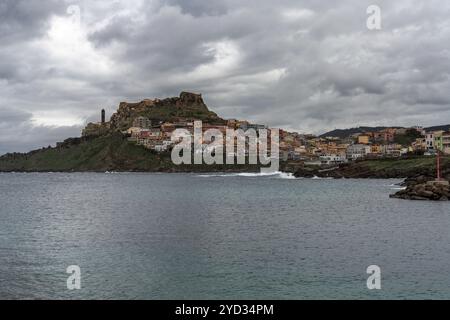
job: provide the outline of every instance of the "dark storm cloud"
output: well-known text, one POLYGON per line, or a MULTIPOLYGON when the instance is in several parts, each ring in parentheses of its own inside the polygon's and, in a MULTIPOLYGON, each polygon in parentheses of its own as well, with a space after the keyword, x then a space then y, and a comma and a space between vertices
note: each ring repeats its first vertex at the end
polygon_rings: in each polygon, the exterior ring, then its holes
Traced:
POLYGON ((0 3, 0 40, 3 46, 7 42, 14 42, 26 40, 42 34, 45 30, 49 23, 48 18, 55 13, 61 13, 67 7, 64 6, 62 1, 52 0, 28 1, 30 0, 2 0, 0 3))
POLYGON ((30 113, 19 110, 7 108, 0 108, 0 131, 2 134, 0 137, 0 155, 9 152, 25 152, 37 147, 53 145, 54 146, 58 138, 74 136, 78 134, 80 127, 56 127, 34 126, 31 120, 32 116, 30 113))
POLYGON ((319 133, 329 129, 359 125, 430 125, 450 122, 450 48, 450 3, 433 0, 427 2, 416 0, 383 1, 347 0, 336 2, 328 1, 298 0, 226 0, 202 1, 198 0, 122 1, 8 1, 0 3, 0 98, 0 109, 6 110, 0 126, 0 150, 21 149, 42 146, 76 133, 87 120, 97 119, 99 110, 104 107, 110 115, 120 101, 177 95, 182 90, 201 92, 210 107, 224 117, 243 118, 296 130, 319 133), (366 28, 367 6, 378 4, 382 10, 382 31, 371 31, 366 28), (12 137, 4 133, 17 127, 25 131, 18 145, 7 142, 12 137), (78 5, 81 13, 79 26, 67 10, 68 5, 78 5))
POLYGON ((166 0, 166 4, 178 6, 182 9, 183 14, 184 13, 190 14, 197 17, 204 15, 224 15, 227 11, 227 7, 225 1, 217 0, 211 0, 207 1, 201 0, 192 0, 188 1, 178 0, 166 0))
POLYGON ((4 127, 9 126, 10 123, 19 123, 30 120, 32 114, 19 110, 10 109, 6 108, 2 108, 1 110, 0 108, 0 127, 4 127))

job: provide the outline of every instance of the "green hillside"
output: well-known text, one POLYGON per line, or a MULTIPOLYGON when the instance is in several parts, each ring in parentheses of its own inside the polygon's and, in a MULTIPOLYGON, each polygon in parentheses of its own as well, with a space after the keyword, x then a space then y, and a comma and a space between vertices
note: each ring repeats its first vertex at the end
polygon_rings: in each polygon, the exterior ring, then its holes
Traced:
POLYGON ((128 171, 145 172, 212 172, 216 171, 223 172, 255 172, 259 170, 259 165, 185 165, 177 166, 172 163, 169 153, 158 154, 134 143, 128 141, 126 137, 118 132, 110 135, 89 139, 74 138, 69 139, 55 148, 47 148, 38 150, 25 154, 8 154, 0 157, 0 172, 96 172, 117 171, 124 172, 128 171))
POLYGON ((164 160, 159 156, 141 147, 129 142, 119 133, 84 141, 83 140, 71 139, 76 142, 68 143, 61 147, 37 150, 26 154, 10 154, 0 157, 0 171, 96 171, 121 170, 125 171, 132 170, 146 170, 156 171, 164 168, 168 166, 167 160, 164 160))
POLYGON ((8 154, 0 157, 0 172, 73 172, 94 171, 98 172, 113 171, 138 171, 155 172, 159 171, 170 172, 180 171, 184 172, 197 171, 257 171, 259 166, 252 165, 217 165, 213 166, 203 165, 187 165, 177 166, 172 163, 169 153, 157 153, 129 141, 121 132, 132 126, 134 119, 139 116, 145 116, 154 123, 198 120, 202 120, 208 123, 221 124, 227 122, 215 113, 209 110, 203 100, 201 95, 187 92, 182 92, 179 97, 161 99, 147 99, 137 103, 121 102, 117 111, 112 115, 110 121, 103 124, 91 123, 83 130, 83 136, 79 138, 70 138, 59 144, 54 148, 46 148, 29 152, 25 154, 19 153, 8 154))

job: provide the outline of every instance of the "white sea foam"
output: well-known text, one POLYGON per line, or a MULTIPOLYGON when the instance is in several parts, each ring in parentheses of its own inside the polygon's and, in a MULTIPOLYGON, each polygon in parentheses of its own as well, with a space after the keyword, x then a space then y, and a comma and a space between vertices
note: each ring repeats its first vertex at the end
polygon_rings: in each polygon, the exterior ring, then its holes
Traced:
POLYGON ((332 180, 335 178, 331 177, 321 177, 315 176, 310 179, 317 180, 332 180))
POLYGON ((392 187, 389 189, 394 190, 404 190, 408 187, 392 187))
POLYGON ((282 172, 276 171, 278 172, 268 173, 239 173, 219 174, 208 174, 198 175, 198 177, 202 177, 206 178, 213 177, 272 177, 280 179, 296 179, 294 175, 292 173, 288 173, 282 172))

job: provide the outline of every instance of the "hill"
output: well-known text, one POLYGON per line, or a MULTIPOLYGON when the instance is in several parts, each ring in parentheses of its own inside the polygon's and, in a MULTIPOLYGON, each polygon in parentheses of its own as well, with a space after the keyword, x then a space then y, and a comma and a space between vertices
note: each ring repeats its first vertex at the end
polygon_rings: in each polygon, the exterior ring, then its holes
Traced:
POLYGON ((375 127, 363 126, 361 127, 345 129, 336 129, 325 133, 319 136, 322 137, 332 137, 345 138, 349 137, 354 134, 368 132, 377 132, 389 128, 387 127, 375 127))
POLYGON ((119 132, 113 134, 91 139, 73 138, 67 140, 55 148, 47 148, 30 152, 26 154, 8 154, 0 158, 0 171, 37 171, 41 172, 78 171, 102 171, 115 170, 119 168, 124 171, 131 170, 157 170, 164 166, 165 161, 155 155, 151 154, 145 149, 128 142, 119 132))
POLYGON ((450 129, 450 124, 446 125, 444 125, 434 126, 426 128, 425 129, 425 130, 430 131, 441 131, 439 130, 445 131, 449 131, 450 129))
MULTIPOLYGON (((326 169, 316 166, 310 166, 299 169, 295 174, 298 177, 311 177, 315 176, 325 178, 333 177, 334 178, 380 178, 384 179, 397 178, 412 178, 420 176, 430 180, 435 179, 436 173, 436 157, 416 156, 418 157, 400 158, 395 158, 377 159, 358 161, 333 167, 334 168, 326 169)), ((441 169, 442 175, 446 180, 450 180, 450 157, 446 156, 441 158, 441 169)))
MULTIPOLYGON (((330 137, 347 138, 354 134, 360 133, 371 132, 377 132, 389 128, 395 128, 399 129, 405 127, 389 127, 379 126, 375 127, 365 126, 361 126, 361 127, 345 129, 336 129, 325 133, 319 136, 322 137, 330 137)), ((427 131, 440 131, 438 130, 449 131, 450 129, 450 124, 442 125, 423 128, 427 131)))
POLYGON ((201 95, 187 92, 182 92, 179 97, 167 98, 162 100, 158 99, 146 99, 137 103, 133 103, 121 102, 117 112, 111 116, 110 127, 112 131, 118 131, 125 130, 132 126, 133 119, 140 116, 146 117, 154 123, 167 122, 176 122, 182 120, 192 121, 193 120, 201 120, 213 124, 225 124, 225 120, 217 116, 217 114, 209 110, 203 100, 201 95))
POLYGON ((18 153, 3 155, 0 159, 0 172, 97 172, 116 171, 125 172, 129 171, 138 172, 187 172, 196 171, 209 172, 218 171, 222 172, 231 171, 253 172, 258 170, 259 166, 251 165, 236 165, 232 166, 220 165, 209 166, 205 165, 198 165, 194 167, 187 165, 176 166, 171 162, 170 153, 156 153, 130 142, 119 131, 109 135, 91 138, 74 138, 68 139, 54 148, 46 148, 23 154, 18 153))
MULTIPOLYGON (((174 166, 168 153, 159 153, 146 149, 131 142, 121 132, 131 127, 134 119, 139 116, 145 116, 154 123, 196 120, 201 120, 213 124, 222 124, 226 121, 210 111, 199 94, 182 92, 179 97, 152 100, 147 99, 137 103, 121 102, 118 111, 112 115, 111 120, 103 124, 88 124, 83 131, 83 136, 79 138, 70 138, 52 147, 35 150, 28 153, 11 153, 0 157, 0 172, 57 172, 90 171, 102 172, 109 171, 192 171, 194 168, 187 166, 174 166)), ((246 165, 229 167, 225 166, 196 166, 195 171, 256 171, 258 167, 246 165)))

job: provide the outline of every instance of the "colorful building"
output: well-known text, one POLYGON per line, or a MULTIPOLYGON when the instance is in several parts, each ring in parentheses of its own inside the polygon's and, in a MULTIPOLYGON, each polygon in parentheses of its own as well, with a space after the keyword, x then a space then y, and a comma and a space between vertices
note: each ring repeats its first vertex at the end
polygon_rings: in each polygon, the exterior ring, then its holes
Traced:
POLYGON ((358 144, 369 144, 370 142, 370 136, 368 135, 359 135, 358 138, 358 144))
POLYGON ((450 132, 444 132, 442 135, 442 151, 446 154, 450 154, 450 132))
POLYGON ((443 135, 444 131, 438 131, 434 132, 434 137, 433 135, 434 141, 434 146, 436 150, 443 151, 443 135))

